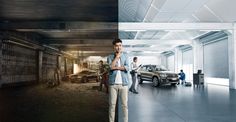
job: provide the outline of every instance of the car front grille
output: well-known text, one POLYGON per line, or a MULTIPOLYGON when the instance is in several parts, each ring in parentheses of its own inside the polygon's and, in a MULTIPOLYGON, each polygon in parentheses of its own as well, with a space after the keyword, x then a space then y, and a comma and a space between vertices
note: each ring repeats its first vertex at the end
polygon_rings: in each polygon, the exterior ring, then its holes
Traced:
POLYGON ((174 78, 172 77, 178 77, 178 75, 176 74, 168 74, 167 78, 168 77, 174 78))

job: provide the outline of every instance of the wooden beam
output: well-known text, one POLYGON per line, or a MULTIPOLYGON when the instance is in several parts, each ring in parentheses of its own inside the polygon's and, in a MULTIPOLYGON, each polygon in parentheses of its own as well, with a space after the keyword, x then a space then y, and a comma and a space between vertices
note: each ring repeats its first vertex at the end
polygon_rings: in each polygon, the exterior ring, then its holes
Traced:
POLYGON ((98 30, 118 30, 118 23, 116 22, 89 22, 71 21, 67 22, 63 21, 1 21, 0 24, 0 29, 3 30, 15 30, 17 29, 23 31, 34 31, 47 30, 49 31, 53 29, 60 30, 98 30))

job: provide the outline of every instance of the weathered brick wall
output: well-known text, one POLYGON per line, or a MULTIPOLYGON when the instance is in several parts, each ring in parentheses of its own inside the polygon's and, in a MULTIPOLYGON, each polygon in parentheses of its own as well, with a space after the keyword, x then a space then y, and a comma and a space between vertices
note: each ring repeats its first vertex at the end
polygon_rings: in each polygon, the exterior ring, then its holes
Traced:
POLYGON ((46 81, 54 79, 54 72, 57 66, 59 66, 61 73, 61 78, 67 74, 71 74, 73 70, 73 60, 67 58, 58 51, 40 45, 40 38, 35 38, 38 36, 32 35, 26 35, 18 32, 4 31, 0 31, 0 88, 2 84, 20 83, 31 82, 46 81), (58 55, 61 55, 59 59, 58 55))
POLYGON ((2 73, 2 83, 6 84, 10 83, 29 82, 36 82, 37 80, 37 53, 35 50, 31 49, 21 46, 13 44, 3 40, 1 47, 2 49, 2 73))
POLYGON ((55 55, 44 52, 43 54, 42 67, 42 80, 45 82, 49 80, 53 80, 54 78, 54 72, 57 67, 58 63, 57 59, 57 55, 55 55))

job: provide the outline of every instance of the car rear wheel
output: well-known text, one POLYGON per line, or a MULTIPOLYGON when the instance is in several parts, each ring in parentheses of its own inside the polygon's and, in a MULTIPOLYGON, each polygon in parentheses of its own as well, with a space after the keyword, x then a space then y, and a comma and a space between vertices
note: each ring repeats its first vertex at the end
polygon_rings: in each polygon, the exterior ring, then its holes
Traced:
POLYGON ((143 81, 140 75, 137 76, 139 84, 142 84, 143 82, 143 81))
POLYGON ((152 82, 153 82, 153 86, 157 87, 158 86, 160 85, 160 82, 158 78, 157 77, 153 77, 152 82))

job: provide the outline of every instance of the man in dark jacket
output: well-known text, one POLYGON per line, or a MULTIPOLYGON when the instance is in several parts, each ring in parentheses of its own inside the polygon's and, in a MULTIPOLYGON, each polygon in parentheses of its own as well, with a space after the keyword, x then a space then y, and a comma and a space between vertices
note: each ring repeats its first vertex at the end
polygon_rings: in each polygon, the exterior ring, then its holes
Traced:
POLYGON ((185 78, 185 74, 181 68, 179 75, 178 73, 179 77, 180 75, 179 79, 181 80, 181 84, 182 84, 186 83, 185 78))

